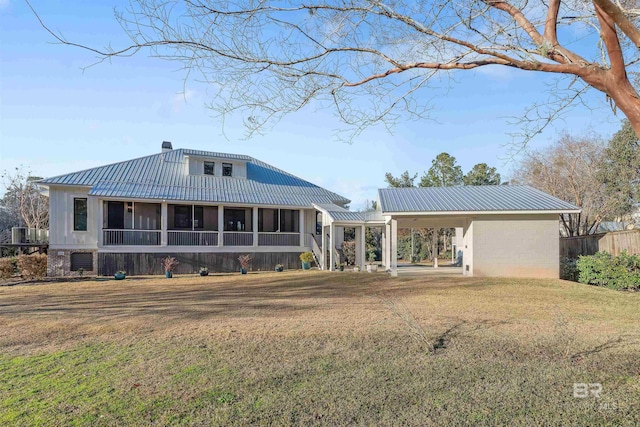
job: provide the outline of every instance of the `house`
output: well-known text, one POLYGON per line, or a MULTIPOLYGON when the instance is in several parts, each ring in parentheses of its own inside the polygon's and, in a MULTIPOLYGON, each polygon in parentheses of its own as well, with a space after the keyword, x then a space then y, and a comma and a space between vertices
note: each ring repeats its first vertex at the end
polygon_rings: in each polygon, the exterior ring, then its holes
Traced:
MULTIPOLYGON (((276 264, 282 264, 287 268, 300 268, 299 253, 311 250, 320 230, 318 223, 319 214, 314 205, 331 205, 340 208, 349 203, 349 199, 248 156, 173 148, 170 142, 164 142, 160 153, 144 157, 45 179, 40 182, 50 197, 49 275, 67 275, 81 268, 89 274, 110 275, 119 270, 132 274, 162 274, 160 259, 173 255, 181 262, 176 272, 193 272, 206 265, 213 271, 238 271, 238 255, 252 254, 251 270, 272 270, 276 264)), ((336 233, 335 245, 340 245, 343 233, 336 233)), ((320 247, 316 244, 316 253, 320 254, 320 247)))
POLYGON ((580 212, 579 208, 528 186, 472 186, 429 188, 388 188, 378 190, 377 212, 352 212, 345 208, 349 199, 248 156, 172 148, 170 143, 164 141, 161 153, 46 179, 40 182, 50 196, 49 275, 66 275, 81 269, 93 274, 110 275, 119 270, 135 275, 162 273, 160 259, 174 255, 180 262, 177 273, 193 273, 203 265, 214 271, 238 271, 238 255, 252 254, 251 270, 272 270, 277 263, 289 268, 299 268, 299 253, 312 250, 319 269, 334 270, 341 259, 340 249, 346 227, 355 228, 356 264, 364 268, 366 227, 379 227, 382 234, 382 266, 393 275, 398 275, 397 238, 399 228, 457 228, 457 250, 462 251, 460 273, 468 276, 559 277, 559 214, 580 212))

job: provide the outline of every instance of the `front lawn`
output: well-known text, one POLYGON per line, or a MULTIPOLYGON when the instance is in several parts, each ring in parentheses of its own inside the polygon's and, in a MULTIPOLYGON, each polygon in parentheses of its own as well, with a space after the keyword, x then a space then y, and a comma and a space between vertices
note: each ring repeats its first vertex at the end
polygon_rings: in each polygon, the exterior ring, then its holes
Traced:
POLYGON ((224 276, 133 279, 0 287, 0 425, 272 425, 306 424, 413 425, 637 425, 640 421, 640 293, 624 293, 558 280, 468 279, 456 277, 388 277, 384 274, 330 273, 312 271, 224 276))

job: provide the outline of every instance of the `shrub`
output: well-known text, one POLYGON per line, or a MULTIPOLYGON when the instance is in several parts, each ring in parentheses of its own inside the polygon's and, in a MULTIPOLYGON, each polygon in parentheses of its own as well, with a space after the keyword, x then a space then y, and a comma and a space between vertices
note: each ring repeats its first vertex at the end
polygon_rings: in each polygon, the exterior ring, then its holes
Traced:
POLYGON ((355 265, 355 260, 356 256, 355 249, 355 242, 351 241, 347 242, 345 241, 342 245, 342 251, 348 265, 355 265))
POLYGON ((179 265, 179 261, 176 258, 172 257, 167 257, 163 259, 162 258, 161 263, 165 271, 167 272, 171 272, 179 265))
POLYGON ((309 262, 307 263, 313 262, 313 256, 312 252, 307 251, 309 252, 304 252, 300 254, 300 260, 303 262, 309 262))
POLYGON ((560 278, 565 280, 569 280, 577 282, 578 280, 579 272, 577 266, 577 259, 573 258, 565 257, 560 260, 560 278))
POLYGON ((599 252, 591 256, 580 256, 577 262, 577 266, 579 273, 579 282, 582 283, 605 287, 616 290, 633 289, 637 290, 640 289, 640 257, 637 255, 630 255, 625 251, 616 257, 606 252, 599 252))
POLYGON ((241 268, 246 269, 249 265, 252 258, 250 254, 246 254, 238 257, 238 259, 241 265, 241 268))
POLYGON ((16 259, 7 257, 5 258, 0 258, 0 279, 6 279, 10 278, 14 275, 16 267, 16 259))
POLYGON ((27 279, 39 279, 46 276, 47 268, 47 255, 43 254, 34 254, 32 255, 21 255, 17 257, 17 266, 21 276, 27 279))

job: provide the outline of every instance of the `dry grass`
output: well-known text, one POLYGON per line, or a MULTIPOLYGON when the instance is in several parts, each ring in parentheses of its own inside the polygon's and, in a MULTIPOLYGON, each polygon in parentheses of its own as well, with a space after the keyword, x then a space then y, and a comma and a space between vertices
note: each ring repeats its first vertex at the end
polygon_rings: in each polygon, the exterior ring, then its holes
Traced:
POLYGON ((382 424, 440 425, 447 424, 640 424, 640 296, 556 280, 465 279, 457 277, 398 278, 360 273, 287 272, 227 276, 148 278, 0 287, 0 399, 5 409, 0 411, 0 424, 35 425, 90 424, 94 425, 263 424, 382 424), (601 399, 574 399, 574 382, 603 383, 601 399))

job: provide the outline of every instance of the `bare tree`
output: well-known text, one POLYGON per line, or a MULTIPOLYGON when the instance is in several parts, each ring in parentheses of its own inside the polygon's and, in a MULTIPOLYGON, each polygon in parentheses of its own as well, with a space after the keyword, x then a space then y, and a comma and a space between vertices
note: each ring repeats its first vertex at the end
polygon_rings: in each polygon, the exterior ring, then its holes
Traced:
POLYGON ((601 221, 616 218, 627 205, 626 200, 621 198, 619 192, 607 186, 603 181, 601 175, 606 144, 602 139, 592 135, 578 137, 564 135, 554 145, 541 150, 528 152, 523 159, 518 170, 513 178, 513 183, 530 185, 559 198, 579 206, 583 211, 579 214, 561 214, 561 222, 566 236, 577 236, 590 234, 596 231, 601 221))
POLYGON ((587 89, 595 89, 605 94, 614 111, 618 109, 629 119, 636 133, 640 134, 640 99, 629 78, 639 61, 640 32, 637 27, 638 10, 626 1, 596 0, 479 0, 447 1, 311 0, 307 2, 258 0, 131 0, 129 9, 115 15, 132 41, 131 45, 116 49, 86 46, 49 29, 38 16, 44 28, 61 43, 87 49, 96 54, 99 62, 113 57, 130 56, 147 49, 151 56, 181 62, 187 77, 205 81, 212 90, 211 107, 222 115, 240 112, 250 133, 288 113, 298 110, 312 101, 330 109, 357 134, 368 126, 378 123, 392 124, 405 114, 414 119, 426 116, 431 98, 425 90, 438 73, 450 78, 452 71, 494 66, 558 75, 558 86, 551 89, 548 102, 532 106, 524 115, 522 136, 525 141, 537 134, 564 110, 580 100, 587 89))
POLYGON ((48 227, 49 213, 49 202, 48 197, 42 195, 36 181, 41 179, 40 177, 32 176, 30 171, 26 171, 21 167, 15 169, 14 173, 3 172, 2 177, 6 191, 2 203, 3 207, 23 221, 23 225, 30 228, 46 229, 48 227))

